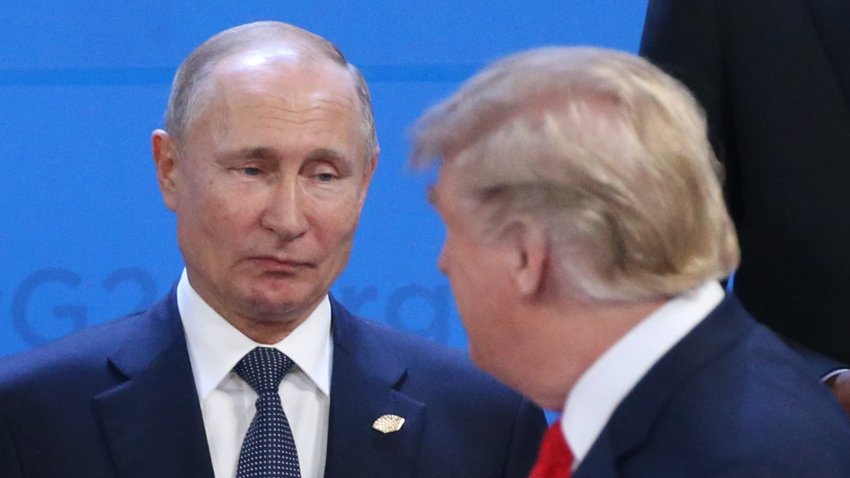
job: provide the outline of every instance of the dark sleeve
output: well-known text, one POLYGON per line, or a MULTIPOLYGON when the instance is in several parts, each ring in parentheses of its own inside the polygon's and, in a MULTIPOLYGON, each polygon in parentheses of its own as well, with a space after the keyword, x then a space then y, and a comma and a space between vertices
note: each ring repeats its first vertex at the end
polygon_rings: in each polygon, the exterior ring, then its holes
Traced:
POLYGON ((536 460, 540 442, 547 427, 546 419, 541 409, 535 406, 525 399, 520 404, 507 452, 503 478, 527 478, 530 471, 536 460))
POLYGON ((811 371, 813 377, 823 378, 833 372, 837 370, 850 368, 848 365, 816 352, 809 348, 794 342, 786 341, 791 347, 805 359, 806 363, 811 371))
POLYGON ((18 462, 17 453, 8 426, 4 417, 0 416, 0 477, 7 478, 22 478, 23 475, 18 462))
POLYGON ((735 133, 731 116, 731 93, 728 89, 727 73, 725 69, 722 29, 729 27, 720 20, 719 0, 649 0, 640 49, 640 54, 683 83, 694 95, 706 113, 709 129, 709 137, 719 160, 724 164, 727 199, 733 217, 737 217, 738 203, 738 171, 735 133))

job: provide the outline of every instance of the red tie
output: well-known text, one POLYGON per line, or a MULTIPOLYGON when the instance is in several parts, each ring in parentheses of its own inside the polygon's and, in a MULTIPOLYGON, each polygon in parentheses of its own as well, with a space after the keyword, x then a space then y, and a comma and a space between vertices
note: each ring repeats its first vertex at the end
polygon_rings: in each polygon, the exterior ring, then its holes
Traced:
POLYGON ((573 459, 572 453, 566 443, 558 420, 552 424, 545 434, 540 447, 537 460, 528 478, 569 478, 571 475, 571 466, 573 459))

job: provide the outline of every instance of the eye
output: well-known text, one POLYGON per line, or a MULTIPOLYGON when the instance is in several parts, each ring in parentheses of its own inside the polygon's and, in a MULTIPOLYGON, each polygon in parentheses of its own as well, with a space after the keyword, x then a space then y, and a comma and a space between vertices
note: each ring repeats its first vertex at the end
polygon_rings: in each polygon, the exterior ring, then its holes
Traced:
POLYGON ((312 182, 320 184, 329 184, 334 182, 345 176, 344 171, 341 171, 334 160, 310 158, 303 166, 300 173, 303 177, 308 179, 312 182))
POLYGON ((257 176, 261 174, 262 173, 261 169, 254 167, 242 167, 244 168, 239 168, 238 171, 242 172, 244 175, 249 176, 257 176))

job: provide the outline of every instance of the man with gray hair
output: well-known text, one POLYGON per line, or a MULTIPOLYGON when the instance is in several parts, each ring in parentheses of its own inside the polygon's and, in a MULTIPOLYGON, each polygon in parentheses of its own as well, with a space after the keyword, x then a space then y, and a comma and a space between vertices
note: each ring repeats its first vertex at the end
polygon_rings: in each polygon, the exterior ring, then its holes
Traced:
POLYGON ((524 478, 530 468, 545 424, 541 410, 473 368, 459 353, 351 315, 327 290, 345 265, 379 152, 370 101, 364 78, 329 41, 303 30, 280 22, 260 22, 232 28, 209 39, 189 55, 176 74, 166 116, 166 128, 152 134, 153 157, 164 202, 177 216, 177 238, 186 266, 176 288, 150 310, 95 328, 0 363, 0 478, 106 477, 185 478, 311 477, 398 478, 403 477, 524 478))
POLYGON ((563 412, 546 436, 532 477, 657 477, 734 476, 838 478, 850 476, 850 427, 840 407, 798 356, 769 331, 755 322, 717 282, 737 267, 739 252, 735 232, 723 201, 717 163, 707 139, 705 120, 696 102, 683 86, 644 60, 625 53, 593 48, 545 48, 511 56, 492 65, 424 115, 414 130, 413 165, 440 163, 439 177, 429 197, 448 228, 438 265, 450 280, 470 342, 472 361, 545 408, 563 412))

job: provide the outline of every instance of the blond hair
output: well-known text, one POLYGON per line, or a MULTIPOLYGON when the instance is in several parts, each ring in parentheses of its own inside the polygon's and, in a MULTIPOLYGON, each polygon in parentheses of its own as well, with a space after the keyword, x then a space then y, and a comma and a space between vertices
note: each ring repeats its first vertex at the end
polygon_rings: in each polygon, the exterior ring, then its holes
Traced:
POLYGON ((707 280, 725 277, 737 266, 739 255, 736 234, 724 203, 719 178, 720 167, 707 140, 706 123, 701 109, 685 87, 640 57, 604 49, 552 47, 520 53, 497 62, 467 82, 457 93, 428 111, 415 126, 412 164, 422 166, 441 160, 457 174, 462 202, 471 204, 470 216, 483 223, 482 234, 497 238, 518 214, 530 216, 544 225, 554 252, 559 282, 567 281, 567 288, 593 300, 633 301, 676 296, 707 280))

